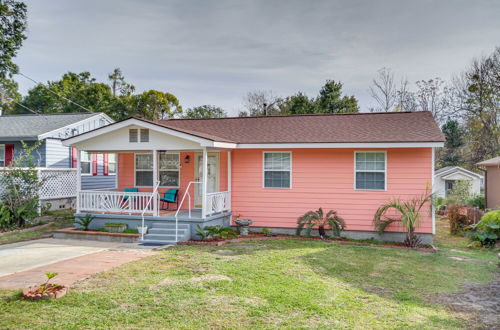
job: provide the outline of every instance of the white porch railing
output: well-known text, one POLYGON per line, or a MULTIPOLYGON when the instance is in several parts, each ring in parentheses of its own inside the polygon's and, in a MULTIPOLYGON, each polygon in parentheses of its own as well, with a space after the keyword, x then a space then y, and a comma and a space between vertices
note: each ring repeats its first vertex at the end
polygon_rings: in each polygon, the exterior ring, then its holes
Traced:
POLYGON ((123 192, 113 191, 91 190, 86 190, 84 191, 80 191, 78 197, 77 211, 80 212, 85 211, 90 212, 113 213, 124 213, 133 214, 131 213, 147 214, 155 216, 158 216, 159 212, 158 192, 123 192), (156 195, 156 199, 152 204, 150 200, 156 195))
MULTIPOLYGON (((73 168, 36 168, 39 178, 43 180, 43 184, 40 189, 39 194, 41 200, 46 200, 55 199, 76 197, 77 193, 77 169, 73 168)), ((7 171, 12 170, 11 168, 0 168, 0 177, 7 171)), ((0 195, 5 187, 0 184, 0 195)))
POLYGON ((229 211, 231 207, 231 195, 229 191, 225 191, 223 192, 219 192, 207 193, 207 204, 205 207, 205 213, 207 216, 226 211, 229 211))

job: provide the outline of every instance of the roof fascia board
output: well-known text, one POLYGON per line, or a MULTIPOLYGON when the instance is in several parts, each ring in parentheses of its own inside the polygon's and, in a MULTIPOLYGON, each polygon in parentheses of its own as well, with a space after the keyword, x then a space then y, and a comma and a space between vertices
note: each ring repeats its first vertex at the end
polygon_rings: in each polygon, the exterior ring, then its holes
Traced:
POLYGON ((198 143, 202 146, 213 147, 214 145, 214 141, 207 139, 202 138, 175 130, 167 128, 163 126, 132 118, 125 120, 84 133, 77 136, 66 139, 63 143, 66 147, 95 137, 104 134, 123 128, 131 126, 137 126, 146 128, 151 129, 156 131, 174 136, 198 143))
POLYGON ((0 137, 0 141, 7 141, 11 142, 22 141, 36 141, 38 140, 37 136, 32 136, 28 137, 24 136, 25 137, 0 137))
POLYGON ((444 179, 445 179, 445 177, 455 172, 460 172, 467 176, 477 177, 478 178, 482 179, 483 177, 482 175, 475 173, 466 169, 464 169, 459 167, 455 167, 453 168, 438 174, 438 176, 444 179))
POLYGON ((40 140, 49 137, 58 131, 62 130, 63 129, 71 128, 79 125, 84 124, 95 119, 96 116, 101 117, 103 117, 108 120, 112 123, 115 121, 108 116, 103 113, 94 113, 96 114, 92 116, 82 120, 67 125, 39 135, 38 138, 40 140))
POLYGON ((412 148, 435 147, 444 147, 444 142, 395 142, 389 142, 385 143, 274 143, 252 144, 238 144, 237 149, 267 149, 282 148, 286 149, 299 148, 412 148))

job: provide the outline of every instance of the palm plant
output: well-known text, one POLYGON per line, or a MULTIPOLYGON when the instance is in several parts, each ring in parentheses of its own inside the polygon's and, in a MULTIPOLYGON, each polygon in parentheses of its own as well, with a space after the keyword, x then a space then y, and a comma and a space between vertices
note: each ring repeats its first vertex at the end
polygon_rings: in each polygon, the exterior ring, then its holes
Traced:
POLYGON ((379 207, 374 216, 374 225, 381 234, 389 225, 395 222, 400 222, 406 231, 406 237, 404 241, 405 245, 413 248, 418 247, 421 243, 421 239, 416 235, 415 230, 420 224, 422 210, 426 205, 429 206, 429 211, 431 212, 432 193, 425 192, 423 195, 414 197, 408 200, 403 200, 399 198, 393 200, 386 204, 379 207))
POLYGON ((345 229, 345 223, 343 219, 336 214, 338 213, 334 210, 330 210, 325 216, 322 208, 320 208, 316 211, 309 211, 302 216, 297 219, 298 226, 296 232, 299 236, 305 227, 307 237, 310 236, 311 232, 314 227, 318 227, 319 234, 321 238, 326 238, 326 229, 331 229, 334 235, 335 236, 339 236, 341 231, 345 229))

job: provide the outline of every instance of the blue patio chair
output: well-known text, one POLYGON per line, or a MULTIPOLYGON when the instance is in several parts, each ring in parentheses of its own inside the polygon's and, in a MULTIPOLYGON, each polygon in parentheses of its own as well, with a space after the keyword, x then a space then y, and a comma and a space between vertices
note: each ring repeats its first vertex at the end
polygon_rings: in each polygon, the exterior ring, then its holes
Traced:
POLYGON ((164 210, 169 210, 169 205, 170 203, 174 203, 176 204, 176 208, 173 210, 177 210, 178 206, 178 194, 179 190, 177 189, 170 189, 166 191, 163 196, 159 199, 163 206, 163 203, 167 203, 167 208, 164 210))
MULTIPOLYGON (((124 188, 123 192, 137 192, 139 191, 138 188, 124 188)), ((130 198, 129 197, 128 195, 124 195, 123 198, 124 201, 126 201, 130 198)))

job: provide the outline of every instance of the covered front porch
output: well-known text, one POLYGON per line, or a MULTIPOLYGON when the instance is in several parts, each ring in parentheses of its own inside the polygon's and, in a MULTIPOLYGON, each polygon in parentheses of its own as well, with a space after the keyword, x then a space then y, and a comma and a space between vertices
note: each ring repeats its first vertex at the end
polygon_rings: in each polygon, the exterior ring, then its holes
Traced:
POLYGON ((187 231, 192 232, 196 224, 218 224, 230 226, 231 217, 231 146, 162 127, 149 122, 136 119, 130 119, 66 140, 66 144, 76 148, 76 167, 81 178, 81 169, 90 166, 87 161, 93 157, 82 158, 82 150, 85 155, 97 153, 114 154, 106 165, 108 175, 116 175, 117 189, 99 190, 83 190, 79 179, 77 188, 76 209, 77 217, 91 213, 95 219, 92 223, 93 228, 105 222, 126 222, 131 229, 150 225, 165 233, 175 229, 176 240, 180 225, 188 225, 187 231), (162 224, 175 223, 175 228, 166 228, 162 224))

